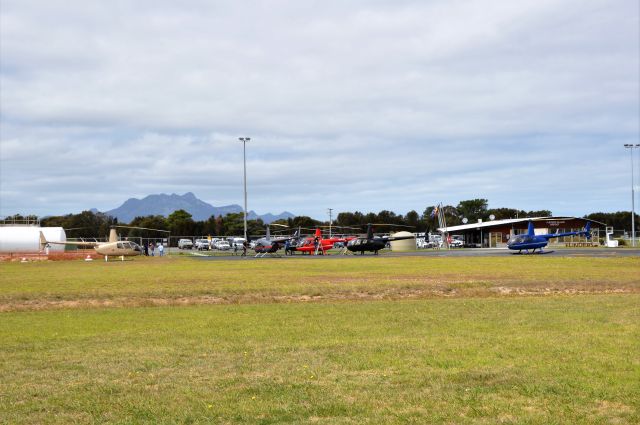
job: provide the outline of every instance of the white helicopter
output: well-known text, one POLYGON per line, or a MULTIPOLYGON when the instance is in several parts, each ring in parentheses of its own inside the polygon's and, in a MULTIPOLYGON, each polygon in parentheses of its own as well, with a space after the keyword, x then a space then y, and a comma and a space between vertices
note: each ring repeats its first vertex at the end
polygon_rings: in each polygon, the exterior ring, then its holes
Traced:
POLYGON ((110 230, 109 238, 108 242, 71 241, 47 241, 43 233, 40 231, 40 247, 42 251, 48 245, 54 244, 59 245, 71 245, 92 248, 99 254, 103 256, 107 262, 109 257, 120 257, 123 262, 125 257, 139 256, 143 254, 143 249, 136 243, 132 241, 122 241, 118 240, 118 236, 116 230, 117 227, 122 228, 132 228, 144 230, 149 230, 170 233, 164 230, 137 227, 121 226, 112 226, 110 230))

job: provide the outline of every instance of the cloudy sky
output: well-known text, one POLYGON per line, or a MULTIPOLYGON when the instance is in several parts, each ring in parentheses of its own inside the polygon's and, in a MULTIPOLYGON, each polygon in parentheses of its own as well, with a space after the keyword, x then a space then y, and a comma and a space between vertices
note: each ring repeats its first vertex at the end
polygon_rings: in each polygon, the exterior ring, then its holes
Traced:
POLYGON ((261 213, 287 211, 326 220, 327 207, 339 211, 423 211, 426 206, 480 197, 489 199, 491 207, 552 210, 555 215, 630 209, 631 165, 624 143, 640 143, 640 46, 638 1, 628 0, 459 0, 293 1, 160 1, 0 0, 0 215, 18 213, 43 215, 115 208, 128 198, 152 194, 192 192, 212 205, 243 204, 241 136, 252 137, 247 149, 249 208, 261 213))

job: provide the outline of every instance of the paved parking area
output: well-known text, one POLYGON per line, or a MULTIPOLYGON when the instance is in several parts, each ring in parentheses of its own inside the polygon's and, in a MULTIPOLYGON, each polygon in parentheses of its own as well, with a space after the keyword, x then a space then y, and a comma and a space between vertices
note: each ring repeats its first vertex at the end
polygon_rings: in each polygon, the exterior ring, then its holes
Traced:
MULTIPOLYGON (((403 257, 407 256, 414 257, 495 257, 518 256, 528 256, 504 248, 496 249, 467 249, 435 250, 429 249, 410 252, 400 252, 384 251, 380 253, 378 257, 403 257)), ((530 254, 540 256, 565 257, 592 257, 596 258, 619 257, 640 257, 640 248, 561 248, 555 249, 545 249, 544 254, 530 254)), ((191 254, 192 258, 204 260, 254 260, 255 252, 249 251, 247 257, 235 256, 230 252, 219 253, 213 252, 183 251, 172 249, 173 254, 180 252, 186 255, 191 254)), ((279 251, 280 256, 267 256, 263 258, 255 258, 255 260, 272 258, 285 260, 294 258, 312 260, 334 260, 355 257, 376 257, 371 253, 367 253, 363 256, 356 254, 343 255, 336 253, 323 256, 297 255, 285 256, 283 251, 279 251)))

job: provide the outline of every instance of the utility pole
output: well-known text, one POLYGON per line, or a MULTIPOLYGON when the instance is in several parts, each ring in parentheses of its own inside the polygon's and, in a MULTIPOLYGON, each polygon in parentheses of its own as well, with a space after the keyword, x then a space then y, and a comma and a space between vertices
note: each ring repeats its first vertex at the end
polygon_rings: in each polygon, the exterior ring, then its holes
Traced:
POLYGON ((333 237, 332 236, 332 208, 328 208, 329 218, 329 238, 333 237))
POLYGON ((246 142, 249 142, 251 139, 248 137, 240 137, 239 139, 243 144, 243 154, 244 174, 243 172, 244 178, 244 238, 246 242, 247 240, 247 201, 246 168, 246 142))
POLYGON ((635 182, 634 173, 634 167, 633 148, 640 148, 640 144, 632 145, 634 144, 625 144, 624 147, 630 150, 631 168, 631 200, 632 198, 631 220, 632 246, 635 247, 636 245, 635 230, 635 190, 634 186, 635 182))

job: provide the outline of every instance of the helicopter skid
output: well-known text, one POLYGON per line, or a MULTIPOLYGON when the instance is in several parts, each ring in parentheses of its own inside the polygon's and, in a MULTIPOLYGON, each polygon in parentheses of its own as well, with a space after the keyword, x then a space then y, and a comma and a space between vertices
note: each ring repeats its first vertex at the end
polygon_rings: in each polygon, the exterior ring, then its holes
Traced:
POLYGON ((278 254, 274 253, 265 252, 263 253, 259 253, 254 256, 254 258, 263 258, 267 256, 267 255, 272 258, 282 258, 282 256, 278 254))
POLYGON ((541 250, 536 252, 535 250, 532 252, 520 252, 522 251, 512 253, 512 255, 539 255, 550 254, 556 251, 550 250, 552 251, 545 251, 541 250))

